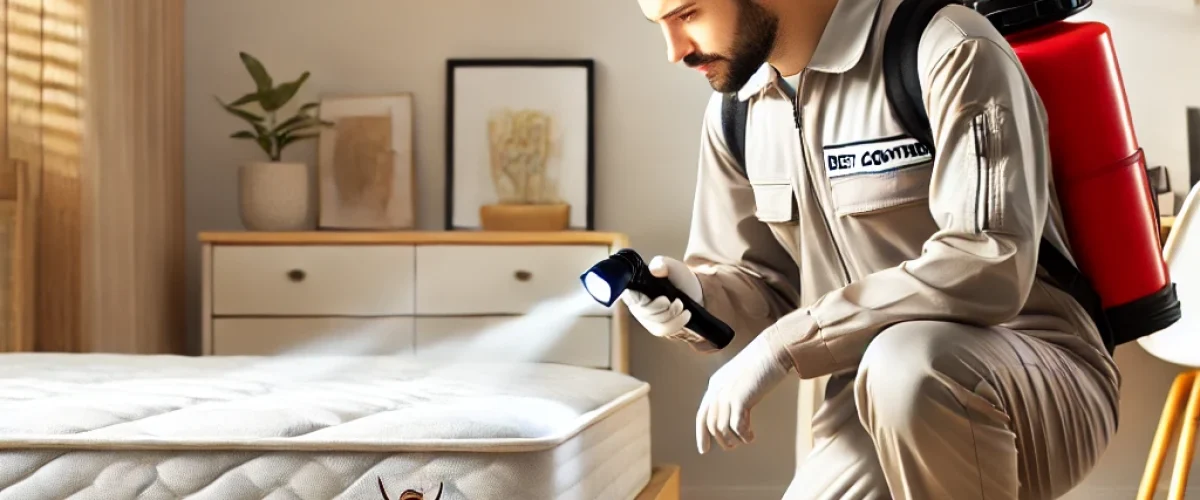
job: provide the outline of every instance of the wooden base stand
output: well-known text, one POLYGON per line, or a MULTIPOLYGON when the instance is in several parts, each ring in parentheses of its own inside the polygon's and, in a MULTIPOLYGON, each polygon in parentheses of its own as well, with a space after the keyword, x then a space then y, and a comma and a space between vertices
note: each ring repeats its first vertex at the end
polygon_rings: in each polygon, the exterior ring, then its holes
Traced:
POLYGON ((484 230, 505 231, 559 231, 566 230, 569 225, 570 205, 565 204, 529 205, 505 204, 484 205, 480 209, 481 226, 484 230))

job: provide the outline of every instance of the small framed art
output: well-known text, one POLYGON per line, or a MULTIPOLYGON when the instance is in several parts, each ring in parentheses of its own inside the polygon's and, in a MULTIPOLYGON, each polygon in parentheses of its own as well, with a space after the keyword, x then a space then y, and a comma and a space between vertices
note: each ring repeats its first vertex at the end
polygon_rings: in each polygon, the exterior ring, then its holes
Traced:
POLYGON ((323 229, 367 230, 399 230, 415 228, 415 175, 413 145, 413 98, 408 92, 388 95, 330 96, 321 98, 320 117, 334 125, 321 130, 318 146, 319 227, 323 229))
POLYGON ((588 59, 449 59, 447 64, 446 171, 446 230, 534 228, 549 230, 594 230, 593 186, 594 170, 594 62, 588 59))

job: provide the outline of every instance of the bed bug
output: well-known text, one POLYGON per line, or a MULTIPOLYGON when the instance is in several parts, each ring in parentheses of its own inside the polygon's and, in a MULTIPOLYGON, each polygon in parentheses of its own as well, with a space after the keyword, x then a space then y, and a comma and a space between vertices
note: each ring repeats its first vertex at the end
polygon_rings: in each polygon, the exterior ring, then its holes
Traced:
MULTIPOLYGON (((409 489, 401 493, 397 500, 425 500, 424 494, 415 490, 409 489)), ((383 484, 382 478, 377 477, 380 492, 384 500, 391 500, 383 484)), ((441 498, 443 487, 443 483, 439 483, 438 491, 436 497, 432 500, 440 500, 441 498)))

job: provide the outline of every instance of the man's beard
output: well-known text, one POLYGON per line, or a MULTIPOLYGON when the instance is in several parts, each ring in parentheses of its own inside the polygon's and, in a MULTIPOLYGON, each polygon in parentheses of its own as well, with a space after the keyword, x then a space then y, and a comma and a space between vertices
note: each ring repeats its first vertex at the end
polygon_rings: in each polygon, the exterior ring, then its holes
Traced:
POLYGON ((766 61, 774 47, 778 26, 778 18, 752 0, 737 0, 738 6, 737 30, 734 39, 734 45, 729 56, 697 54, 690 54, 684 58, 684 63, 692 67, 724 61, 725 71, 716 70, 715 65, 709 80, 713 89, 719 92, 734 92, 743 87, 766 61))

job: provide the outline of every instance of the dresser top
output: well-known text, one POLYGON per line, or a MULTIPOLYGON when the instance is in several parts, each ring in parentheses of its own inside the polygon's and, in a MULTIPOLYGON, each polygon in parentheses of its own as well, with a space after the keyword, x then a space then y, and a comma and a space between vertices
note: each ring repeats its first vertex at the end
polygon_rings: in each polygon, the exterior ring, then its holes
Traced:
POLYGON ((314 231, 280 232, 239 231, 225 232, 199 232, 198 239, 203 243, 230 245, 265 245, 328 244, 402 244, 425 245, 452 244, 578 244, 628 246, 627 235, 615 232, 581 231, 512 232, 506 231, 464 231, 314 231))

